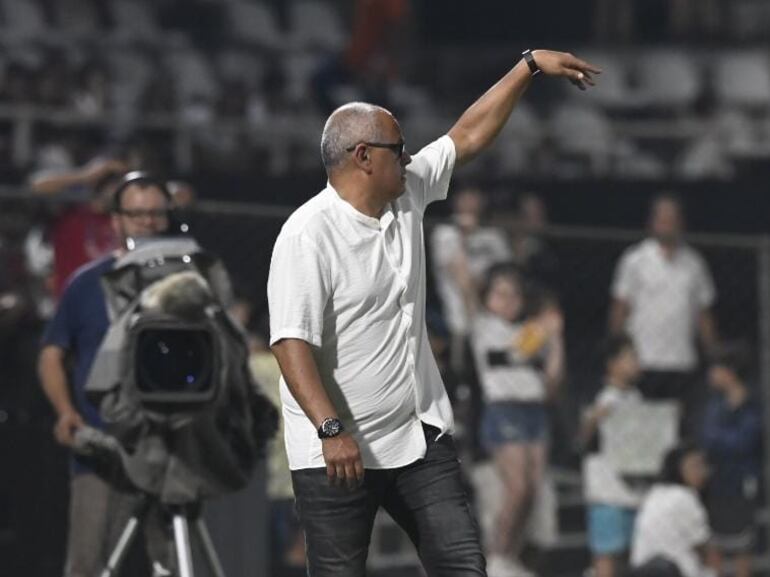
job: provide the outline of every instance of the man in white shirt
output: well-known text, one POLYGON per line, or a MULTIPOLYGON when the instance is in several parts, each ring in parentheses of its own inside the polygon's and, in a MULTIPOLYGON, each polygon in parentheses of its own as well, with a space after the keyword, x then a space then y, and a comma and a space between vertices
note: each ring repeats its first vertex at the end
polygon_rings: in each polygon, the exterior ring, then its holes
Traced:
POLYGON ((425 259, 422 222, 427 204, 445 198, 454 166, 468 161, 491 144, 536 72, 566 77, 583 89, 599 70, 569 54, 547 51, 527 52, 522 60, 463 114, 448 134, 431 143, 413 157, 406 152, 400 126, 388 110, 358 102, 339 107, 328 119, 321 140, 322 157, 329 180, 326 188, 299 208, 286 222, 275 244, 268 284, 272 347, 282 371, 281 391, 286 442, 299 517, 305 531, 309 576, 363 576, 374 515, 382 505, 412 538, 429 575, 486 575, 476 527, 464 494, 459 465, 451 436, 453 425, 452 410, 428 343, 425 321, 425 259))
POLYGON ((681 239, 684 227, 681 202, 675 196, 663 195, 653 201, 650 219, 651 236, 626 250, 617 267, 612 287, 613 301, 610 316, 610 331, 616 334, 625 330, 631 335, 638 352, 643 375, 638 387, 647 399, 672 399, 683 402, 686 422, 692 418, 691 412, 698 399, 696 371, 698 367, 697 337, 706 351, 713 349, 717 339, 714 319, 711 308, 716 298, 714 284, 707 265, 701 255, 681 239))

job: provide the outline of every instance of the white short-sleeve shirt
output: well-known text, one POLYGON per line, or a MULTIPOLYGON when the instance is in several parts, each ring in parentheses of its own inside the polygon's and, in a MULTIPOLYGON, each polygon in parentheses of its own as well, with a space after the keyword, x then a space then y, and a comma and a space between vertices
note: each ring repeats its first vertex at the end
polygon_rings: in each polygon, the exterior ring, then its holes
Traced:
MULTIPOLYGON (((640 493, 631 489, 615 469, 605 455, 600 452, 588 455, 583 462, 584 493, 587 501, 592 504, 605 504, 619 507, 634 508, 639 506, 641 499, 640 493)), ((637 388, 621 389, 607 384, 599 394, 594 404, 594 408, 605 408, 611 411, 616 408, 627 403, 642 403, 642 397, 637 388)), ((600 430, 605 424, 599 423, 600 430)))
MULTIPOLYGON (((425 320, 425 254, 422 222, 426 206, 433 201, 445 199, 455 161, 455 146, 450 137, 445 135, 422 149, 407 167, 406 192, 388 206, 380 219, 364 215, 340 197, 331 185, 296 210, 284 225, 274 246, 268 283, 271 336, 271 345, 284 338, 297 338, 310 343, 324 385, 345 426, 359 444, 365 468, 398 468, 423 457, 426 449, 421 421, 450 433, 454 427, 451 406, 428 342, 425 320)), ((324 467, 321 442, 314 427, 281 379, 281 393, 287 451, 291 470, 324 467)))
POLYGON ((503 231, 492 227, 481 227, 467 234, 463 234, 457 225, 449 224, 439 224, 434 229, 430 239, 430 245, 437 292, 441 299, 446 320, 450 330, 455 334, 467 336, 472 328, 462 289, 456 282, 450 271, 451 264, 458 254, 464 254, 467 260, 468 271, 473 279, 481 281, 489 268, 495 264, 512 259, 512 252, 507 238, 503 231))
POLYGON ((523 322, 512 323, 501 317, 485 311, 477 315, 473 322, 472 345, 485 402, 544 402, 546 397, 545 375, 542 369, 538 367, 538 361, 543 361, 543 355, 539 352, 536 359, 520 359, 513 350, 524 326, 523 322))
POLYGON ((696 336, 698 316, 700 311, 711 306, 715 299, 715 290, 713 281, 707 266, 700 254, 687 245, 680 246, 674 253, 672 258, 667 258, 658 242, 653 239, 647 239, 629 248, 622 257, 617 267, 612 288, 612 296, 628 303, 630 307, 627 329, 634 341, 643 369, 651 370, 690 371, 697 366, 696 336))
POLYGON ((632 566, 640 566, 659 555, 675 563, 684 577, 701 577, 706 573, 696 549, 707 543, 710 538, 710 531, 706 512, 696 493, 693 489, 681 485, 658 484, 652 488, 643 503, 636 520, 632 545, 631 562, 632 566))

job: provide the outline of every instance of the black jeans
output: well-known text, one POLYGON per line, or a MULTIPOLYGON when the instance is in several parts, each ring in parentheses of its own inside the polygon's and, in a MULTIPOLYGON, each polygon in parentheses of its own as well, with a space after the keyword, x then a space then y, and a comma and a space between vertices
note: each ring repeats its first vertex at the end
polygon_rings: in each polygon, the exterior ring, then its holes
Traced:
POLYGON ((293 471, 292 476, 298 515, 305 533, 309 577, 364 577, 373 522, 378 509, 381 505, 405 531, 415 546, 429 577, 486 576, 485 561, 480 544, 478 526, 470 510, 462 481, 460 467, 453 441, 449 434, 437 439, 438 429, 423 424, 428 449, 424 458, 401 468, 380 470, 366 469, 364 484, 353 490, 329 484, 325 468, 293 471))

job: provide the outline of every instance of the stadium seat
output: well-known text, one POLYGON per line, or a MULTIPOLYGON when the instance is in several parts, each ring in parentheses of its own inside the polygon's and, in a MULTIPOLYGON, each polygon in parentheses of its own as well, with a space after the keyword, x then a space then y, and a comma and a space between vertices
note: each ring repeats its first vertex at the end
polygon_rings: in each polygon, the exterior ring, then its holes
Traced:
POLYGON ((70 36, 81 37, 95 37, 99 36, 101 29, 101 24, 99 16, 94 4, 80 0, 57 0, 51 4, 54 8, 55 13, 54 17, 57 26, 60 31, 70 36))
POLYGON ((186 48, 176 48, 167 54, 165 62, 172 75, 176 90, 178 102, 182 104, 201 99, 212 102, 219 96, 220 86, 213 74, 209 63, 202 54, 194 50, 186 48))
POLYGON ((713 90, 718 102, 725 106, 735 106, 756 109, 767 109, 770 105, 770 64, 766 55, 758 51, 743 51, 719 54, 715 58, 713 72, 713 90))
POLYGON ((540 146, 544 139, 543 123, 532 108, 527 102, 520 101, 498 137, 492 151, 501 174, 507 176, 521 174, 531 167, 532 155, 540 146))
POLYGON ((658 110, 674 111, 680 111, 692 106, 701 94, 703 89, 702 77, 696 64, 689 54, 675 49, 658 49, 642 53, 636 63, 637 94, 635 99, 640 105, 658 110))
POLYGON ((291 4, 290 16, 292 44, 298 48, 318 48, 329 51, 339 50, 343 48, 347 35, 343 27, 339 15, 331 3, 318 0, 297 0, 291 4))
POLYGON ((551 137, 562 160, 567 162, 575 160, 586 162, 592 173, 597 174, 606 173, 609 167, 615 141, 610 121, 600 109, 581 103, 568 102, 555 110, 549 119, 551 137))
POLYGON ((3 33, 4 37, 9 40, 18 40, 39 38, 44 37, 48 34, 49 26, 40 5, 37 2, 29 0, 2 0, 0 7, 5 17, 5 23, 3 33))
POLYGON ((221 78, 227 81, 239 81, 251 86, 257 85, 263 77, 265 72, 265 61, 252 51, 248 51, 235 49, 228 49, 216 55, 216 71, 221 78))
POLYGON ((157 42, 163 35, 160 30, 156 14, 151 3, 140 0, 110 0, 109 5, 109 10, 115 25, 113 36, 119 40, 141 40, 147 42, 157 42))
POLYGON ((266 49, 280 49, 286 46, 285 36, 278 26, 274 15, 269 6, 260 2, 234 1, 228 3, 228 22, 233 40, 242 42, 266 49))

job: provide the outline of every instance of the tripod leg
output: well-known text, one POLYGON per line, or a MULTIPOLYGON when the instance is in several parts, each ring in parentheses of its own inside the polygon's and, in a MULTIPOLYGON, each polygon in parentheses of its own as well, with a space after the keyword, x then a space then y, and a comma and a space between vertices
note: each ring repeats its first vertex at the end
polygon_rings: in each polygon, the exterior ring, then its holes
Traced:
POLYGON ((182 512, 176 512, 173 517, 173 522, 174 536, 178 563, 179 577, 194 577, 191 546, 190 542, 188 521, 182 512))
POLYGON ((101 574, 101 577, 111 577, 116 574, 137 532, 139 525, 139 517, 135 514, 128 521, 115 547, 110 555, 107 565, 101 574))
POLYGON ((205 556, 214 577, 225 577, 224 571, 221 564, 206 526, 203 520, 199 518, 196 522, 196 526, 198 534, 202 543, 205 556))

